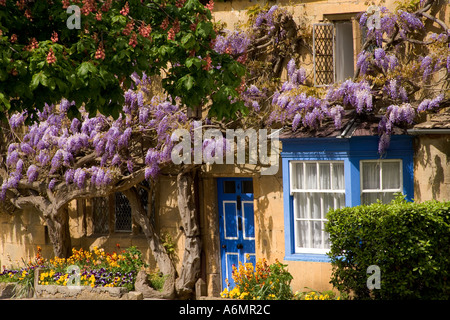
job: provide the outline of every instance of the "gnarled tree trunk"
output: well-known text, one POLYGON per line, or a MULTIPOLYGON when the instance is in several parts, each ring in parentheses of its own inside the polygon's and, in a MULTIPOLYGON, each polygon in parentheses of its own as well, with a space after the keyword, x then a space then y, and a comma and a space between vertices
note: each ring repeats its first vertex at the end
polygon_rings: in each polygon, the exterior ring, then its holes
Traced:
POLYGON ((50 205, 49 208, 43 212, 43 215, 47 225, 50 240, 53 246, 54 254, 56 257, 63 258, 68 258, 71 254, 71 241, 69 225, 69 219, 68 214, 67 207, 56 209, 50 205))
POLYGON ((201 243, 200 230, 195 203, 195 192, 193 175, 195 174, 195 170, 194 172, 180 172, 177 177, 178 197, 178 205, 181 218, 183 225, 185 236, 185 247, 182 268, 180 275, 176 282, 176 287, 177 293, 180 298, 188 298, 192 295, 195 284, 200 275, 201 261, 201 243))
POLYGON ((141 227, 145 235, 150 248, 162 273, 169 276, 166 280, 163 289, 162 297, 167 298, 172 298, 175 293, 175 288, 174 281, 176 274, 176 270, 159 237, 155 231, 147 216, 139 196, 138 190, 134 187, 121 192, 126 196, 129 201, 133 218, 141 227))

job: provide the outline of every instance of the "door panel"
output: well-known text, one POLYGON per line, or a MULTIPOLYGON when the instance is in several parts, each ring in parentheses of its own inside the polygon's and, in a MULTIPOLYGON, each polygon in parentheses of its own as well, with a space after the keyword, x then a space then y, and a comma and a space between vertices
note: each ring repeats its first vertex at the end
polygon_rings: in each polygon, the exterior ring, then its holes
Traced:
POLYGON ((226 278, 232 288, 234 283, 232 276, 233 265, 239 268, 239 262, 245 263, 250 262, 255 263, 255 240, 254 217, 253 187, 251 178, 221 178, 216 180, 218 181, 218 199, 221 260, 222 284, 223 289, 227 287, 226 278), (248 261, 246 258, 247 254, 249 257, 248 261))

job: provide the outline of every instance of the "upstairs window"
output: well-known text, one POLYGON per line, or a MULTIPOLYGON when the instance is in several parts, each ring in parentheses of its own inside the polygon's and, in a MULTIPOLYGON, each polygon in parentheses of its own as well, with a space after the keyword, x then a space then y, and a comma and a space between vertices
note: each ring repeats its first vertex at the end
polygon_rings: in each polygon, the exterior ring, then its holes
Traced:
POLYGON ((354 73, 354 48, 353 41, 354 39, 353 24, 351 20, 338 20, 333 23, 319 23, 313 25, 313 51, 314 73, 314 82, 315 86, 325 86, 348 79, 353 77, 354 73))

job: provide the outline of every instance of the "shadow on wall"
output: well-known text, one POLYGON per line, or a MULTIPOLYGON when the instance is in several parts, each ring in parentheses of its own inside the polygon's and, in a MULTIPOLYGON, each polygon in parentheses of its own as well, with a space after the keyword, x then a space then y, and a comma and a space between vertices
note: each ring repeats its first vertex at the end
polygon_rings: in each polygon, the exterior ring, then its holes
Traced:
MULTIPOLYGON (((268 259, 269 261, 273 258, 278 258, 276 251, 279 250, 281 251, 285 248, 279 248, 277 245, 278 240, 283 236, 282 234, 284 222, 283 205, 282 195, 283 191, 282 178, 280 174, 272 176, 260 176, 254 179, 259 182, 255 185, 258 186, 258 193, 255 192, 255 221, 258 231, 256 240, 264 258, 268 259)), ((281 167, 278 171, 281 172, 281 167)))
POLYGON ((450 135, 424 135, 415 138, 414 175, 414 186, 415 200, 420 201, 425 201, 430 199, 441 200, 449 200, 450 190, 448 190, 450 181, 450 135))
POLYGON ((42 218, 41 213, 33 209, 26 209, 22 210, 18 210, 11 214, 0 212, 0 266, 15 267, 21 267, 35 257, 38 245, 42 248, 44 257, 53 255, 53 249, 48 240, 48 236, 46 232, 46 228, 42 222, 42 218))

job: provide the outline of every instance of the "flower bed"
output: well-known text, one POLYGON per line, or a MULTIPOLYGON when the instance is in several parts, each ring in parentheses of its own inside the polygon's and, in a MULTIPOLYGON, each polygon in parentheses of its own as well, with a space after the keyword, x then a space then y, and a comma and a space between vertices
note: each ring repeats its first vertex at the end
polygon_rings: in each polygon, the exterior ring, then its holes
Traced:
MULTIPOLYGON (((290 284, 293 278, 286 268, 287 265, 282 264, 277 260, 272 264, 269 265, 265 258, 258 260, 255 266, 249 262, 245 263, 239 262, 239 267, 232 266, 233 270, 232 275, 235 285, 233 288, 225 288, 220 295, 223 298, 250 300, 338 300, 342 298, 332 291, 318 292, 311 289, 304 292, 298 292, 293 293, 290 284)), ((247 261, 250 258, 247 254, 247 261)))
POLYGON ((141 252, 134 247, 130 247, 120 252, 107 253, 102 249, 96 247, 91 251, 72 249, 72 256, 66 259, 57 257, 48 260, 43 258, 41 254, 41 248, 39 247, 34 261, 26 262, 23 268, 5 269, 0 274, 0 282, 14 282, 21 285, 24 291, 15 293, 19 296, 25 294, 29 295, 29 291, 34 291, 36 286, 47 286, 51 285, 55 286, 84 287, 98 288, 119 287, 125 288, 128 292, 134 290, 134 285, 137 273, 145 264, 142 260, 141 256, 141 252), (35 270, 39 270, 35 284, 35 270))
MULTIPOLYGON (((227 288, 220 294, 224 298, 229 298, 251 300, 284 300, 291 299, 293 295, 290 285, 293 276, 286 270, 286 266, 277 261, 270 265, 267 263, 266 259, 260 259, 255 266, 251 263, 239 264, 239 268, 233 265, 233 271, 232 276, 236 286, 230 290, 227 288)), ((247 260, 249 260, 249 256, 247 256, 247 260)))

